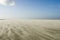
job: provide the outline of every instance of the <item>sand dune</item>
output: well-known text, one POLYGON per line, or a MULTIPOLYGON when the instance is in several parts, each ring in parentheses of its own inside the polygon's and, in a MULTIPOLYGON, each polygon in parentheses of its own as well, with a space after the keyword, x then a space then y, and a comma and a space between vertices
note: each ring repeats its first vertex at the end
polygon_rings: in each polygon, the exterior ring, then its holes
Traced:
POLYGON ((0 20, 0 40, 60 40, 60 20, 0 20))

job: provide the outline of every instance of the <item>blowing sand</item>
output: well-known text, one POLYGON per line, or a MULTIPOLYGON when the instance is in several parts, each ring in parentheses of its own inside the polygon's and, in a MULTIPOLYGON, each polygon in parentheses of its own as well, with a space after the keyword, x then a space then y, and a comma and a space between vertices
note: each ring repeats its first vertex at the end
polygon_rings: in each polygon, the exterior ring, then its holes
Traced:
POLYGON ((60 20, 0 20, 0 40, 60 40, 60 20))

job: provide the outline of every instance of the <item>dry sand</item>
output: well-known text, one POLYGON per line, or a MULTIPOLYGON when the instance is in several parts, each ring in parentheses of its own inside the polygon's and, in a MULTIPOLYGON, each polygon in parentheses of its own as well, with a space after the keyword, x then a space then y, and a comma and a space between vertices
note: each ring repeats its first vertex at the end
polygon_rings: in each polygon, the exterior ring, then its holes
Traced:
POLYGON ((0 20, 0 40, 60 40, 60 20, 0 20))

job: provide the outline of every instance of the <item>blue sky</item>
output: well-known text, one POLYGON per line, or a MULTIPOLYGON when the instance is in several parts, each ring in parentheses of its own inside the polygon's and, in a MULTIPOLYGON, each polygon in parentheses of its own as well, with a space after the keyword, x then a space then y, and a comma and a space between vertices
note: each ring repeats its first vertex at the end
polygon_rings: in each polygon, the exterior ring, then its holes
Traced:
POLYGON ((0 18, 55 18, 59 19, 60 17, 60 0, 13 0, 15 1, 15 5, 13 6, 8 6, 0 5, 0 18))

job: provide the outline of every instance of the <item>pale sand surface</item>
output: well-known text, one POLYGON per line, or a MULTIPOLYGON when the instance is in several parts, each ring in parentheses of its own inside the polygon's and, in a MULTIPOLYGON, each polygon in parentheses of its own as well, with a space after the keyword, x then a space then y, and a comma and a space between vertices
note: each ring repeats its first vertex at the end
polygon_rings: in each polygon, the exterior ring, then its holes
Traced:
POLYGON ((60 20, 0 20, 0 40, 60 40, 60 20))

